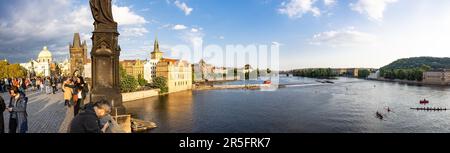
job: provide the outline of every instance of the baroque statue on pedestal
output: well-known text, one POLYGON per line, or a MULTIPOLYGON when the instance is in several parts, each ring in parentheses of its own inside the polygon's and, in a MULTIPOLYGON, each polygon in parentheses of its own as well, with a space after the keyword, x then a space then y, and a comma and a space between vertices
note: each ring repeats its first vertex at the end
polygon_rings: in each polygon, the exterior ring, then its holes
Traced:
POLYGON ((103 28, 107 28, 107 29, 111 28, 115 28, 117 27, 117 23, 114 20, 112 13, 112 6, 111 1, 113 0, 90 0, 90 5, 93 17, 95 21, 94 23, 95 29, 103 28))

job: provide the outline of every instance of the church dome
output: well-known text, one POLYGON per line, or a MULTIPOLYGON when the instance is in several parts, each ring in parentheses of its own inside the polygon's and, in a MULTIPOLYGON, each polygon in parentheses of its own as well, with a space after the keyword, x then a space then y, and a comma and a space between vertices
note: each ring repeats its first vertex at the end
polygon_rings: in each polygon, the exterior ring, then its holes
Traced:
POLYGON ((45 61, 50 62, 52 58, 52 53, 48 50, 47 46, 44 46, 42 51, 39 53, 38 58, 39 61, 45 61))
POLYGON ((47 46, 44 46, 43 50, 40 52, 38 58, 51 58, 52 57, 52 53, 48 50, 47 46))

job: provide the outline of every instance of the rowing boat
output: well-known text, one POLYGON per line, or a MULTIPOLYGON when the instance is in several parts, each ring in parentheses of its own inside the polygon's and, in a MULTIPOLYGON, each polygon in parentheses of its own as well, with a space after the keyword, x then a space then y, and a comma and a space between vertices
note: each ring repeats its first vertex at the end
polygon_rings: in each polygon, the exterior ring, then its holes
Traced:
POLYGON ((415 110, 419 110, 434 111, 443 111, 450 110, 450 109, 444 108, 436 108, 425 107, 421 108, 409 108, 415 110))

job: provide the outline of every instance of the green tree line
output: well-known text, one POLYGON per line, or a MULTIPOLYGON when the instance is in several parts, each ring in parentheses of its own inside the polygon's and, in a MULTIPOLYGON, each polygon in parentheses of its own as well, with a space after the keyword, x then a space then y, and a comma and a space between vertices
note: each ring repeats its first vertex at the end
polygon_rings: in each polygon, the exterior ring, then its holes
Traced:
POLYGON ((380 72, 380 76, 385 78, 388 79, 398 79, 403 80, 418 81, 422 81, 423 79, 423 72, 425 72, 431 70, 431 67, 429 66, 424 65, 418 68, 403 68, 393 69, 381 69, 380 72))
POLYGON ((389 79, 395 79, 415 81, 423 81, 423 73, 435 69, 450 69, 450 58, 423 57, 413 57, 411 58, 407 58, 399 59, 385 66, 380 69, 380 76, 389 79))
POLYGON ((0 61, 0 78, 22 78, 26 77, 27 73, 26 69, 24 68, 18 64, 10 64, 6 61, 0 61))
POLYGON ((134 92, 138 90, 143 87, 148 86, 152 88, 155 88, 160 89, 160 93, 164 93, 168 92, 167 81, 168 80, 164 77, 159 77, 153 78, 153 82, 150 84, 141 76, 143 75, 138 75, 138 79, 126 73, 126 71, 121 65, 119 68, 121 93, 122 91, 123 93, 130 92, 134 92))
POLYGON ((301 69, 293 70, 293 75, 296 76, 306 77, 315 78, 330 78, 338 76, 333 72, 331 68, 318 68, 316 69, 301 69))

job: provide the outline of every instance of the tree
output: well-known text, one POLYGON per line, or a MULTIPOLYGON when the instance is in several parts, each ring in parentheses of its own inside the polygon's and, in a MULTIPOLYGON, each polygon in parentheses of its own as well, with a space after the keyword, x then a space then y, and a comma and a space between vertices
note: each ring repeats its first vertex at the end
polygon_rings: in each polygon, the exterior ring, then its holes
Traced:
POLYGON ((366 69, 362 69, 358 71, 358 77, 361 78, 366 78, 370 75, 370 71, 366 69))
POLYGON ((125 69, 121 66, 119 66, 120 83, 121 87, 121 92, 132 92, 136 91, 139 84, 137 80, 132 76, 131 75, 127 75, 125 69))
POLYGON ((138 76, 138 80, 137 80, 140 86, 142 87, 147 85, 148 84, 147 80, 144 79, 140 73, 138 76))
POLYGON ((121 78, 124 77, 126 77, 127 74, 125 69, 124 69, 122 65, 119 65, 119 74, 121 78))
POLYGON ((315 78, 331 78, 336 76, 336 75, 332 70, 331 68, 319 68, 315 69, 303 69, 293 70, 293 75, 296 76, 306 77, 315 78))
POLYGON ((4 61, 0 61, 0 78, 5 78, 9 77, 18 78, 22 78, 26 77, 27 73, 27 70, 18 64, 9 64, 8 62, 4 61))
POLYGON ((244 67, 245 72, 244 77, 245 75, 245 80, 249 80, 250 76, 250 72, 249 71, 251 66, 248 64, 247 63, 244 67))
POLYGON ((404 80, 406 77, 406 75, 403 69, 400 69, 396 71, 396 78, 402 80, 404 80))
POLYGON ((130 75, 126 75, 125 77, 121 78, 121 91, 124 92, 133 92, 137 90, 138 84, 137 80, 134 77, 130 75))
POLYGON ((410 58, 399 59, 385 66, 380 69, 380 76, 389 79, 398 79, 416 81, 423 81, 423 72, 429 71, 435 69, 437 70, 442 69, 450 69, 450 58, 446 57, 447 58, 425 57, 414 57, 410 58))
POLYGON ((168 92, 167 79, 164 77, 160 76, 153 79, 152 87, 157 88, 161 89, 160 90, 160 93, 166 93, 168 92))
POLYGON ((11 64, 7 66, 7 73, 9 77, 17 78, 21 78, 26 77, 27 72, 25 68, 22 67, 18 64, 11 64))
POLYGON ((7 66, 8 68, 8 63, 6 61, 2 60, 0 62, 0 78, 4 78, 9 77, 8 75, 7 66))
POLYGON ((258 79, 260 76, 260 71, 258 67, 256 71, 258 72, 256 72, 257 74, 258 79))
POLYGON ((233 72, 234 76, 234 79, 237 80, 238 73, 237 75, 238 71, 238 70, 239 69, 235 68, 233 70, 234 74, 233 72))

